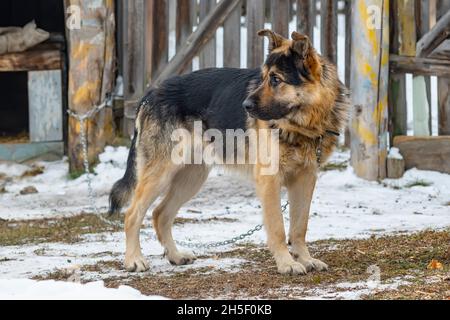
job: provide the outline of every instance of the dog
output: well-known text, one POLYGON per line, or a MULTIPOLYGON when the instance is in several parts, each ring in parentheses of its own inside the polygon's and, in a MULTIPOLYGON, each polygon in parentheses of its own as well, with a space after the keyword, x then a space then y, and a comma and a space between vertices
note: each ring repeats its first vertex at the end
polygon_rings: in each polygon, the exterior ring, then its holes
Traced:
POLYGON ((142 101, 137 112, 135 132, 124 177, 113 186, 110 196, 110 214, 116 214, 132 200, 125 216, 126 248, 124 268, 130 272, 146 272, 150 267, 142 254, 139 239, 141 225, 148 209, 159 196, 163 196, 162 201, 153 212, 153 227, 169 261, 174 265, 184 265, 194 263, 195 257, 192 253, 179 251, 173 239, 171 229, 178 211, 183 205, 197 194, 211 172, 211 166, 204 164, 187 165, 172 163, 171 158, 175 145, 171 137, 174 130, 182 129, 193 134, 195 121, 200 121, 204 130, 213 129, 223 132, 230 129, 255 129, 257 133, 266 130, 276 130, 279 143, 278 169, 276 174, 261 174, 265 166, 257 161, 244 167, 251 172, 262 207, 268 247, 274 258, 280 274, 303 275, 311 271, 324 271, 329 268, 325 263, 311 256, 306 245, 306 236, 310 207, 320 165, 328 159, 337 145, 339 134, 346 125, 349 109, 348 90, 338 78, 336 67, 314 49, 308 36, 293 32, 290 40, 270 30, 260 30, 259 35, 269 38, 269 54, 263 66, 257 69, 207 69, 169 79, 156 88, 152 88, 142 101), (288 190, 290 220, 289 239, 286 238, 281 207, 281 191, 284 186, 288 190))

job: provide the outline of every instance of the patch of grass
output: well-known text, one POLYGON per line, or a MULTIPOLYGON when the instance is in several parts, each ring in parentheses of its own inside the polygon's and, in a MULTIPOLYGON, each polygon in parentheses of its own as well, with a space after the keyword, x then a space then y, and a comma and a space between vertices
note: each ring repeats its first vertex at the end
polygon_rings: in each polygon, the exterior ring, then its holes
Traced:
POLYGON ((239 220, 230 218, 222 217, 223 218, 216 217, 212 217, 207 219, 202 219, 182 218, 176 218, 174 222, 175 225, 194 224, 202 224, 214 222, 231 223, 236 222, 239 220))
POLYGON ((330 162, 321 167, 321 171, 326 171, 324 172, 331 171, 335 171, 333 170, 341 171, 345 171, 348 167, 348 162, 340 162, 338 163, 334 162, 330 162))
POLYGON ((417 180, 412 182, 411 182, 407 184, 404 186, 405 188, 422 187, 428 187, 432 185, 433 185, 433 183, 422 180, 417 180))
POLYGON ((8 246, 21 245, 35 243, 61 242, 66 243, 74 243, 80 241, 82 235, 114 231, 119 231, 118 228, 108 225, 101 221, 96 215, 90 214, 79 214, 81 215, 57 219, 22 220, 18 221, 10 220, 0 221, 0 246, 8 246))

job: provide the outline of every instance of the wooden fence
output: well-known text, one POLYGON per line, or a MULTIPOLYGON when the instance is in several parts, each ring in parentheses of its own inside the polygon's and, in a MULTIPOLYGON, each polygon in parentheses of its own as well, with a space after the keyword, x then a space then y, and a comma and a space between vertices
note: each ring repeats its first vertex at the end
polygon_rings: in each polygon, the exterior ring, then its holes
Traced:
MULTIPOLYGON (((119 42, 124 44, 120 51, 123 57, 123 74, 125 86, 125 120, 124 133, 132 134, 136 103, 142 96, 147 86, 175 73, 189 72, 194 68, 202 68, 219 66, 230 67, 257 67, 262 64, 266 53, 264 49, 264 39, 257 36, 257 32, 266 26, 287 37, 290 31, 295 29, 314 38, 314 27, 321 23, 321 35, 320 44, 323 54, 336 63, 338 58, 337 41, 337 25, 338 13, 345 19, 345 13, 350 11, 350 1, 318 0, 224 0, 217 2, 213 0, 124 0, 119 9, 119 25, 121 30, 119 42), (170 46, 174 41, 177 55, 169 61, 170 46), (201 24, 222 5, 213 20, 206 24, 201 24), (202 36, 192 38, 194 30, 203 31, 202 36), (223 36, 217 37, 216 29, 220 29, 223 36), (217 57, 222 57, 223 63, 218 64, 217 57), (164 73, 162 78, 157 78, 164 73)), ((347 68, 347 80, 350 80, 350 68, 347 68)), ((345 47, 349 47, 349 37, 345 47)))
MULTIPOLYGON (((131 136, 134 126, 135 108, 148 86, 159 82, 172 75, 184 73, 199 68, 219 66, 232 67, 258 67, 263 63, 265 52, 264 39, 257 36, 257 31, 267 27, 287 37, 291 28, 309 36, 324 56, 337 64, 341 71, 346 70, 342 80, 351 88, 353 101, 352 118, 346 138, 352 150, 352 163, 358 176, 372 180, 388 176, 387 163, 389 148, 393 145, 402 145, 394 137, 407 135, 407 123, 406 74, 413 74, 414 133, 419 136, 426 136, 431 134, 431 103, 430 76, 438 76, 439 116, 439 135, 450 135, 450 59, 446 55, 448 48, 436 53, 436 38, 430 39, 430 34, 439 33, 437 38, 444 41, 450 33, 442 21, 450 8, 450 0, 340 0, 222 0, 217 2, 213 0, 119 0, 119 55, 121 59, 121 73, 124 79, 124 133, 131 136), (378 26, 371 28, 371 19, 378 26), (320 30, 320 38, 314 33, 320 30)), ((445 166, 440 161, 435 167, 442 170, 445 166)), ((407 167, 414 163, 407 159, 407 167)), ((435 140, 427 143, 435 146, 435 140)), ((421 152, 415 152, 415 158, 421 152)))

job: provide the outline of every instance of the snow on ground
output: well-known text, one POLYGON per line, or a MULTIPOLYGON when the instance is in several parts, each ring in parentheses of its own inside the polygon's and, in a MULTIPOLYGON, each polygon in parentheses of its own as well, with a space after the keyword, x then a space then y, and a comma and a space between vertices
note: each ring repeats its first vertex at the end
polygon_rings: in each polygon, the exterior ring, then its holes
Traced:
MULTIPOLYGON (((379 182, 369 182, 356 177, 351 168, 341 171, 329 171, 321 174, 312 205, 308 241, 324 239, 360 238, 397 232, 411 232, 429 228, 440 229, 450 226, 450 175, 412 169, 402 179, 379 182)), ((181 210, 180 217, 201 220, 205 223, 188 223, 174 226, 174 237, 178 240, 185 240, 200 243, 226 240, 245 232, 261 222, 261 210, 252 183, 235 176, 227 176, 216 170, 211 176, 200 194, 181 210), (225 221, 206 221, 212 217, 232 219, 225 221)), ((17 178, 28 168, 22 165, 12 164, 0 164, 0 173, 15 177, 6 187, 7 194, 0 194, 0 219, 24 219, 63 216, 78 214, 83 211, 90 212, 85 176, 72 180, 67 177, 68 167, 67 159, 62 161, 38 163, 46 168, 43 174, 29 178, 17 178), (38 189, 39 194, 19 195, 20 189, 32 185, 38 189)), ((28 278, 57 269, 71 268, 75 265, 94 264, 99 261, 122 260, 125 247, 123 232, 86 235, 81 242, 73 244, 51 243, 0 248, 0 279, 28 278)), ((96 168, 93 184, 97 206, 106 210, 108 193, 114 181, 121 177, 125 169, 127 149, 122 147, 116 148, 108 147, 100 157, 100 163, 96 168)), ((163 250, 154 238, 152 230, 147 227, 142 236, 143 251, 150 261, 153 273, 169 273, 184 269, 173 267, 162 257, 163 250)), ((215 270, 236 271, 245 260, 233 259, 217 261, 211 258, 197 261, 195 265, 181 268, 200 268, 209 267, 215 270)), ((331 161, 337 163, 348 162, 349 152, 337 152, 331 161)), ((261 231, 248 240, 257 244, 265 243, 265 234, 261 231)), ((194 251, 198 256, 208 252, 203 249, 194 251)), ((93 280, 100 280, 103 275, 94 275, 93 280)), ((148 216, 146 224, 151 223, 148 216)))
POLYGON ((37 296, 41 300, 130 300, 147 300, 164 299, 160 297, 143 296, 139 291, 127 286, 121 286, 117 289, 113 289, 105 288, 103 282, 92 282, 84 285, 70 282, 43 281, 39 282, 25 279, 13 280, 0 280, 0 300, 34 300, 37 296))

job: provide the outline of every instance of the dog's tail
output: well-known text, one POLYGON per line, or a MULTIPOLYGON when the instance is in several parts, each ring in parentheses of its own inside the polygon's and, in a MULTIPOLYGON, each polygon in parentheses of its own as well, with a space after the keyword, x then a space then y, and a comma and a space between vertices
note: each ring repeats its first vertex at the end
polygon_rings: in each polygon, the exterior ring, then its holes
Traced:
POLYGON ((108 213, 111 217, 111 215, 119 214, 122 208, 127 205, 129 201, 133 194, 136 184, 136 144, 138 132, 136 131, 133 138, 127 162, 127 166, 126 171, 124 177, 115 183, 110 193, 109 200, 110 207, 108 213))

